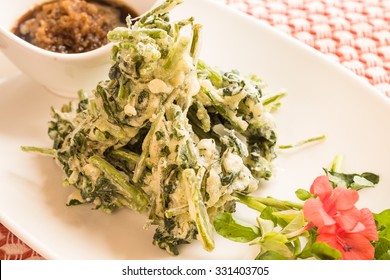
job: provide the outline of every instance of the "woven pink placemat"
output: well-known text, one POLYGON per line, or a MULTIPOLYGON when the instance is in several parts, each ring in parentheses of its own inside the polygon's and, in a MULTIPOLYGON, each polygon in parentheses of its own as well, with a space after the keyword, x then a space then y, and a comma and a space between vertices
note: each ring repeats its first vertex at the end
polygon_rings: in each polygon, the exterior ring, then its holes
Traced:
POLYGON ((390 98, 390 0, 384 0, 278 0, 223 0, 227 5, 251 15, 279 29, 323 53, 328 57, 340 63, 370 83, 390 98))
MULTIPOLYGON (((384 94, 390 97, 390 0, 289 0, 220 0, 230 7, 240 10, 261 20, 306 43, 324 54, 328 57, 342 64, 363 79, 365 79, 384 94)), ((30 248, 0 223, 0 259, 44 259, 30 248)))

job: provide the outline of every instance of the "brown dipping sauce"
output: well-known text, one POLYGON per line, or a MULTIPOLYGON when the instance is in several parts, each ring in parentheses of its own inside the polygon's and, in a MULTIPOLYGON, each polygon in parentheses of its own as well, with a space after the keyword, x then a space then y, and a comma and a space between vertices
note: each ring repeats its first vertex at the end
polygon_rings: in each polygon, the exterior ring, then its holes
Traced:
POLYGON ((15 35, 32 44, 46 50, 61 53, 82 53, 96 49, 108 43, 107 32, 118 26, 126 26, 126 18, 129 14, 133 17, 137 16, 130 8, 113 2, 98 0, 53 0, 55 1, 45 2, 35 7, 20 18, 16 26, 12 31, 15 35))

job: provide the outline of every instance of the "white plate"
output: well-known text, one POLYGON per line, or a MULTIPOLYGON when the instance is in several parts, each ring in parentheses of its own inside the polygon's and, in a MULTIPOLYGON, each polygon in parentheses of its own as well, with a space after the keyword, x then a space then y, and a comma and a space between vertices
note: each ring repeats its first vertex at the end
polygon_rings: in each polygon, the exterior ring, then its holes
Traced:
MULTIPOLYGON (((322 134, 327 134, 327 141, 299 149, 281 152, 276 162, 278 167, 276 176, 260 191, 258 195, 270 195, 283 199, 295 199, 294 192, 297 188, 308 188, 315 177, 323 174, 322 167, 328 167, 336 153, 344 156, 346 172, 372 171, 381 175, 381 183, 374 189, 360 191, 359 207, 368 207, 377 212, 390 207, 390 102, 372 87, 341 66, 337 65, 312 49, 289 37, 247 16, 206 0, 187 0, 185 4, 177 8, 173 14, 174 19, 193 15, 204 27, 202 57, 210 64, 226 69, 239 69, 243 73, 256 73, 261 75, 272 89, 287 88, 289 93, 276 117, 280 144, 293 143, 302 139, 322 134)), ((151 244, 154 230, 143 230, 144 217, 124 210, 112 215, 90 210, 91 206, 65 207, 66 198, 70 190, 61 186, 61 172, 51 159, 23 153, 18 149, 22 145, 51 146, 46 133, 51 106, 58 107, 66 101, 49 93, 43 88, 17 72, 4 57, 0 57, 0 220, 23 240, 45 257, 51 259, 175 259, 151 244)), ((204 252, 198 242, 181 247, 180 259, 253 259, 257 252, 257 248, 229 241, 216 237, 216 249, 211 253, 204 252)), ((254 217, 251 212, 240 206, 239 213, 248 220, 254 217)))

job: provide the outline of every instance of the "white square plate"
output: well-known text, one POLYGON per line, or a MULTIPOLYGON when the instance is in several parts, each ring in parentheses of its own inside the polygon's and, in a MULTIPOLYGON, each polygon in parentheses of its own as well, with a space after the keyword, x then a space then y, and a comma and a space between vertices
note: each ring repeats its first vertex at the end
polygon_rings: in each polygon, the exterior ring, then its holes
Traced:
MULTIPOLYGON (((328 167, 335 155, 340 153, 344 158, 345 172, 359 172, 370 171, 381 175, 381 181, 375 189, 367 189, 360 192, 359 207, 368 207, 375 213, 390 207, 390 101, 367 83, 339 65, 326 59, 323 55, 292 38, 250 17, 213 2, 205 0, 187 0, 173 11, 172 17, 176 19, 191 16, 204 26, 203 46, 201 56, 208 64, 218 66, 223 69, 237 69, 244 74, 256 73, 263 77, 272 90, 286 88, 289 94, 276 116, 279 144, 290 144, 309 137, 326 134, 326 141, 294 150, 280 152, 275 162, 277 169, 274 178, 262 187, 257 195, 269 195, 282 199, 296 199, 294 193, 297 188, 308 188, 315 177, 323 174, 322 167, 328 167)), ((172 257, 152 245, 153 229, 143 230, 145 217, 123 209, 112 215, 90 210, 91 206, 65 207, 67 195, 72 189, 62 188, 62 174, 52 159, 26 154, 20 151, 20 145, 52 146, 47 134, 47 123, 50 118, 50 106, 58 107, 67 101, 48 92, 42 87, 20 73, 1 55, 0 62, 0 130, 0 221, 45 258, 54 259, 253 259, 258 252, 256 247, 228 241, 216 235, 216 249, 211 253, 205 252, 198 242, 183 246, 179 257, 172 257)), ((239 207, 237 215, 251 222, 255 222, 253 213, 244 207, 239 207)))

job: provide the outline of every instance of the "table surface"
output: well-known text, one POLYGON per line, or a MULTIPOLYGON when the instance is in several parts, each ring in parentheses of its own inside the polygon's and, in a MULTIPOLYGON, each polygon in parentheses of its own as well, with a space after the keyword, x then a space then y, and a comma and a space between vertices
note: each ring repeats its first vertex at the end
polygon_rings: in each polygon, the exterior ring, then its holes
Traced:
MULTIPOLYGON (((286 33, 318 50, 329 58, 340 63, 361 78, 366 80, 386 96, 390 97, 390 0, 251 0, 212 0, 224 3, 231 8, 239 10, 252 16, 286 33)), ((0 259, 18 259, 22 260, 31 259, 44 259, 42 257, 0 223, 0 259)))

